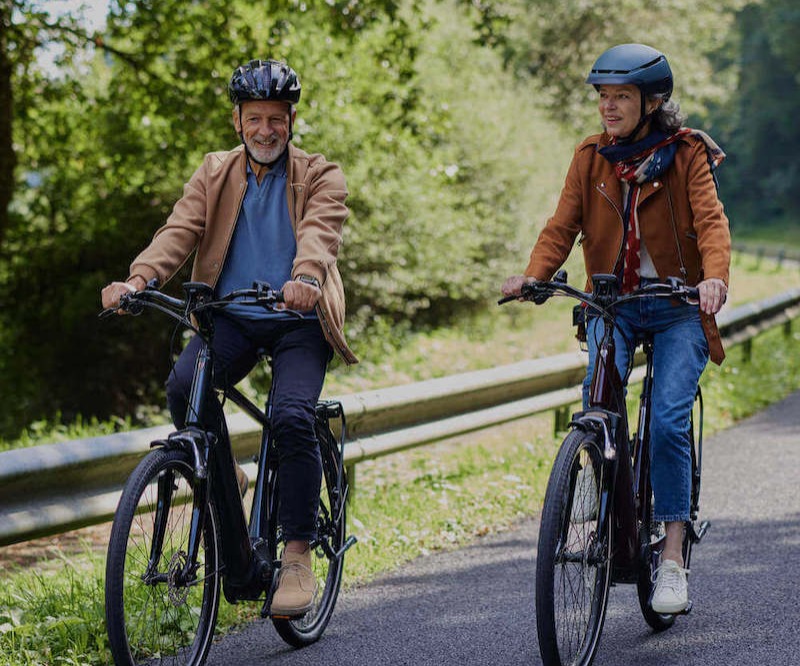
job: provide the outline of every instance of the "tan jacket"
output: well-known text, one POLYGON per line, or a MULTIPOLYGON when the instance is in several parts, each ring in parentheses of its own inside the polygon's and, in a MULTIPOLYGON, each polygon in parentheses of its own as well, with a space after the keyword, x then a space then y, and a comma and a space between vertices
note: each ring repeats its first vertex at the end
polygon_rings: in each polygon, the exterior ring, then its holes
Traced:
MULTIPOLYGON (((138 275, 148 281, 156 277, 162 285, 172 277, 196 249, 191 280, 215 286, 223 266, 247 186, 246 156, 242 145, 233 150, 209 153, 184 188, 184 195, 175 205, 165 225, 157 230, 150 244, 131 264, 129 278, 138 275)), ((357 359, 347 345, 343 333, 345 310, 344 290, 337 262, 343 224, 349 213, 345 203, 347 192, 344 176, 339 167, 317 154, 309 154, 290 144, 287 164, 287 199, 298 250, 292 268, 292 277, 302 274, 316 277, 321 284, 322 296, 316 309, 326 339, 346 363, 356 363, 357 359)))
MULTIPOLYGON (((704 142, 690 134, 680 139, 674 162, 661 179, 643 184, 638 207, 641 235, 660 278, 681 277, 691 286, 709 278, 719 278, 728 284, 731 243, 728 220, 718 197, 709 166, 704 142)), ((624 230, 622 188, 611 164, 596 149, 608 144, 609 137, 605 134, 588 137, 576 149, 555 214, 549 219, 532 252, 525 274, 540 280, 549 280, 567 257, 577 237, 582 245, 587 276, 599 273, 612 273, 622 250, 624 230)), ((712 361, 720 364, 725 355, 714 316, 700 313, 712 361)))

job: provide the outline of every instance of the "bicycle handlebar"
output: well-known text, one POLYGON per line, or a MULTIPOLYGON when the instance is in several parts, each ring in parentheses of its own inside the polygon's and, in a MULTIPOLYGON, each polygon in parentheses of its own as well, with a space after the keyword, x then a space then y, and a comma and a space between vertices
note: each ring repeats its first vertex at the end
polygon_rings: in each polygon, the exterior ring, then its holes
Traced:
POLYGON ((537 304, 542 304, 551 297, 559 293, 575 298, 601 314, 606 315, 615 307, 625 302, 649 296, 678 298, 686 302, 695 302, 699 300, 699 288, 686 286, 680 278, 668 277, 666 282, 649 284, 633 292, 626 294, 619 294, 618 280, 615 275, 597 274, 592 277, 593 289, 590 293, 568 285, 566 271, 560 271, 552 281, 533 281, 522 284, 520 295, 506 296, 497 301, 499 305, 515 300, 523 300, 532 301, 537 304))
MULTIPOLYGON (((186 299, 179 299, 168 295, 160 290, 153 284, 148 284, 143 290, 121 295, 118 307, 105 309, 99 314, 99 318, 105 318, 120 311, 129 313, 135 316, 141 314, 146 306, 163 312, 192 329, 190 317, 208 309, 221 309, 229 305, 259 306, 271 312, 276 312, 275 304, 284 302, 282 291, 273 290, 268 283, 256 281, 252 288, 235 290, 219 298, 214 298, 212 288, 204 283, 188 282, 183 285, 186 295, 186 299)), ((302 319, 302 313, 287 309, 279 311, 302 319)))

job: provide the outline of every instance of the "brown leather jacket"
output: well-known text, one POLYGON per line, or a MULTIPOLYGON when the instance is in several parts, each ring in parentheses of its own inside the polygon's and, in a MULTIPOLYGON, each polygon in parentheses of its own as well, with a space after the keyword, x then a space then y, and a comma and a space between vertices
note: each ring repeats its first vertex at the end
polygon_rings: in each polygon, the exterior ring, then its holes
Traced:
MULTIPOLYGON (((196 249, 191 279, 215 286, 221 272, 247 185, 245 152, 242 145, 233 150, 209 153, 184 188, 184 195, 175 205, 165 225, 157 230, 150 244, 131 264, 129 279, 137 275, 148 281, 156 277, 162 285, 171 278, 196 249)), ((289 158, 287 162, 287 201, 297 244, 297 252, 292 269, 292 276, 303 274, 316 277, 321 284, 322 296, 316 309, 326 339, 347 364, 356 363, 357 359, 347 345, 343 333, 345 310, 344 291, 337 264, 342 228, 348 212, 345 202, 347 191, 344 176, 340 168, 320 155, 307 153, 289 143, 289 158)))
MULTIPOLYGON (((691 286, 705 279, 718 278, 728 284, 731 243, 728 220, 718 197, 708 163, 705 142, 692 135, 680 138, 674 162, 661 178, 643 185, 638 208, 641 235, 660 278, 681 277, 691 286)), ((549 280, 567 257, 577 237, 582 246, 587 277, 599 273, 612 273, 622 250, 624 230, 622 188, 611 164, 596 151, 608 143, 609 137, 604 133, 586 138, 576 149, 556 211, 544 227, 532 252, 525 275, 541 280, 549 280)), ((714 315, 700 314, 708 343, 711 360, 719 364, 725 356, 714 315)))

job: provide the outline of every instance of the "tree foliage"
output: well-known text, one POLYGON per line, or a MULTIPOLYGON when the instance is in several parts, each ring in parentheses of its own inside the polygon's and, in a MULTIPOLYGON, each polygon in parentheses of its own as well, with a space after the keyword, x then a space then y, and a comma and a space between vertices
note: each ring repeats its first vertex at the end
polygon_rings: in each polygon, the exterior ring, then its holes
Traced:
MULTIPOLYGON (((351 310, 351 332, 357 346, 376 317, 391 325, 413 320, 417 325, 445 322, 484 299, 500 278, 500 261, 509 255, 507 238, 518 224, 515 204, 526 171, 506 165, 500 157, 515 142, 512 134, 464 139, 473 128, 470 105, 449 104, 454 79, 467 88, 482 86, 476 71, 442 72, 436 63, 448 49, 426 41, 443 22, 411 2, 268 3, 270 12, 252 3, 220 1, 139 0, 113 3, 103 34, 80 36, 95 48, 81 55, 77 40, 60 58, 56 72, 37 69, 34 57, 14 64, 14 134, 19 163, 8 232, 0 250, 1 319, 0 378, 3 393, 16 395, 0 418, 5 433, 36 418, 61 413, 64 418, 130 412, 139 402, 159 402, 172 333, 158 317, 96 323, 100 286, 126 275, 127 265, 165 218, 204 152, 236 146, 225 87, 233 66, 258 55, 287 59, 301 74, 303 89, 295 142, 342 164, 349 181, 351 213, 342 261, 351 310)), ((54 17, 43 12, 38 27, 45 26, 71 38, 81 34, 77 17, 54 17)), ((483 58, 499 76, 504 74, 498 58, 473 46, 461 58, 483 58)), ((493 103, 486 133, 501 125, 499 101, 493 103)), ((453 37, 471 45, 470 27, 462 21, 463 33, 453 37)), ((33 16, 35 7, 20 2, 18 15, 33 16)), ((20 34, 37 28, 32 21, 19 22, 20 34)))
POLYGON ((617 44, 633 42, 645 43, 667 54, 676 78, 676 95, 686 110, 694 114, 703 115, 709 102, 726 96, 725 86, 714 77, 708 55, 720 47, 739 7, 746 0, 664 0, 648 3, 632 0, 504 0, 500 2, 477 2, 462 0, 477 13, 483 35, 502 50, 505 59, 520 76, 532 78, 542 87, 543 100, 557 117, 569 125, 579 127, 594 119, 593 90, 584 83, 592 64, 603 51, 617 44))
MULTIPOLYGON (((447 324, 484 303, 508 271, 518 270, 560 184, 571 145, 597 126, 590 88, 582 83, 594 57, 614 43, 643 40, 666 51, 676 73, 677 94, 685 109, 704 118, 707 108, 723 109, 741 71, 741 87, 752 95, 782 84, 775 63, 781 61, 797 77, 796 13, 791 0, 764 0, 763 7, 741 12, 737 29, 758 24, 766 56, 759 63, 766 75, 749 78, 739 59, 758 50, 754 41, 725 39, 743 0, 667 0, 643 5, 632 0, 500 0, 329 0, 325 2, 217 0, 111 0, 106 25, 97 33, 88 31, 78 12, 55 15, 43 0, 13 0, 0 6, 0 394, 14 396, 0 415, 0 434, 9 435, 36 418, 130 415, 139 404, 159 404, 174 332, 157 316, 97 323, 100 286, 126 276, 128 264, 166 218, 183 185, 206 152, 236 146, 225 85, 234 66, 255 56, 289 60, 304 83, 294 141, 309 152, 320 152, 343 166, 352 196, 341 262, 348 295, 350 335, 358 350, 374 353, 381 340, 370 332, 447 324), (42 47, 51 48, 53 65, 42 67, 42 47)), ((763 169, 764 141, 755 129, 781 127, 781 138, 792 139, 790 100, 766 104, 752 133, 741 131, 753 112, 743 98, 720 132, 741 141, 736 150, 763 169)), ((790 183, 795 173, 780 152, 780 172, 764 182, 763 197, 790 183)))
POLYGON ((735 58, 720 60, 737 74, 737 90, 728 103, 716 108, 715 119, 721 131, 724 146, 730 155, 729 163, 720 172, 721 185, 735 228, 753 230, 766 225, 779 226, 796 226, 800 211, 800 201, 797 196, 800 185, 800 166, 796 157, 800 146, 800 128, 796 122, 800 109, 800 48, 796 37, 800 32, 800 8, 791 0, 766 0, 746 7, 737 18, 735 36, 737 46, 735 58))

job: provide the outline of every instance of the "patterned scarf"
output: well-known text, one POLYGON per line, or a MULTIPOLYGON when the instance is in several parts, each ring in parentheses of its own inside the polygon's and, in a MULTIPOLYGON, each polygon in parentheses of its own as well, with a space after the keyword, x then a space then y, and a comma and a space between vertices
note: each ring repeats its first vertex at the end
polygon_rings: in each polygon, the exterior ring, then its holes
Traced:
POLYGON ((712 173, 725 157, 724 153, 714 141, 705 133, 687 128, 683 128, 670 135, 655 130, 639 141, 631 144, 618 145, 613 139, 609 145, 599 149, 599 153, 614 165, 616 176, 629 185, 623 216, 625 225, 625 244, 621 264, 615 267, 615 272, 622 277, 622 293, 629 293, 639 287, 640 277, 640 258, 641 240, 638 215, 639 198, 642 184, 653 181, 662 175, 672 165, 677 149, 677 140, 689 134, 697 135, 706 144, 709 163, 712 173))

